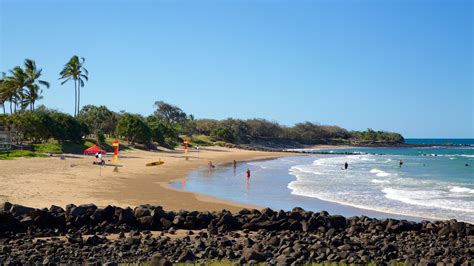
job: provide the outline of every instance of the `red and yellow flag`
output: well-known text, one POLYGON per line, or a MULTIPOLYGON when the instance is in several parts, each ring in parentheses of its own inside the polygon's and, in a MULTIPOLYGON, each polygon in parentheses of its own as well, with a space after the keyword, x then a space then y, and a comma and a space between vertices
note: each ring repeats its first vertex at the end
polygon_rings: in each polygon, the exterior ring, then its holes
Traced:
POLYGON ((116 138, 112 144, 113 147, 115 147, 114 150, 113 163, 116 163, 118 159, 119 143, 117 139, 116 138))

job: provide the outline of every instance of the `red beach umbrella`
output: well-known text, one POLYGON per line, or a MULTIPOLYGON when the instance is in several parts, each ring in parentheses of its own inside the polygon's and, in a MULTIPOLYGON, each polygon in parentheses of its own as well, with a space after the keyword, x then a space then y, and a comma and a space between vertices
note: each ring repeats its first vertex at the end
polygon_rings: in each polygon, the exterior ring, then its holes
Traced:
POLYGON ((85 150, 84 149, 84 154, 89 155, 93 155, 97 153, 106 154, 107 152, 99 147, 98 145, 95 145, 91 147, 85 150))

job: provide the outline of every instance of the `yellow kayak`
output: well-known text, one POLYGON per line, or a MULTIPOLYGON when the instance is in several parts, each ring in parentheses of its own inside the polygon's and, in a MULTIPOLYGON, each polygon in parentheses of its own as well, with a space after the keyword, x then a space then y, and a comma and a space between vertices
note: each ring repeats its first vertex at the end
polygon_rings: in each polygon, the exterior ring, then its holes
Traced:
POLYGON ((159 161, 155 162, 147 163, 146 166, 156 166, 164 164, 164 161, 159 161))

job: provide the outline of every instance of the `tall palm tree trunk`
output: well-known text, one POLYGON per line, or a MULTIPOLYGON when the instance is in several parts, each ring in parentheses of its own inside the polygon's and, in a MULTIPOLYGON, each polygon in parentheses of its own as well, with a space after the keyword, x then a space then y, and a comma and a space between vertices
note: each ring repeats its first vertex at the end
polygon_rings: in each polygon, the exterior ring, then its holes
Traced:
POLYGON ((78 96, 77 111, 77 115, 79 115, 80 107, 80 84, 79 82, 78 91, 78 96))
POLYGON ((74 109, 75 107, 74 113, 74 117, 76 117, 77 107, 77 80, 74 80, 75 92, 75 105, 74 109))

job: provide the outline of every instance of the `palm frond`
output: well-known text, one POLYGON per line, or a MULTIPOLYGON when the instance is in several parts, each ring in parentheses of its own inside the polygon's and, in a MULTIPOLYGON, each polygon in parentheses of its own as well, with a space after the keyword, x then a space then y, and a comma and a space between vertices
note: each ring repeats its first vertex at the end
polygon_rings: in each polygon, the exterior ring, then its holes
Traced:
POLYGON ((48 88, 50 87, 50 83, 42 80, 39 80, 38 83, 48 88))

